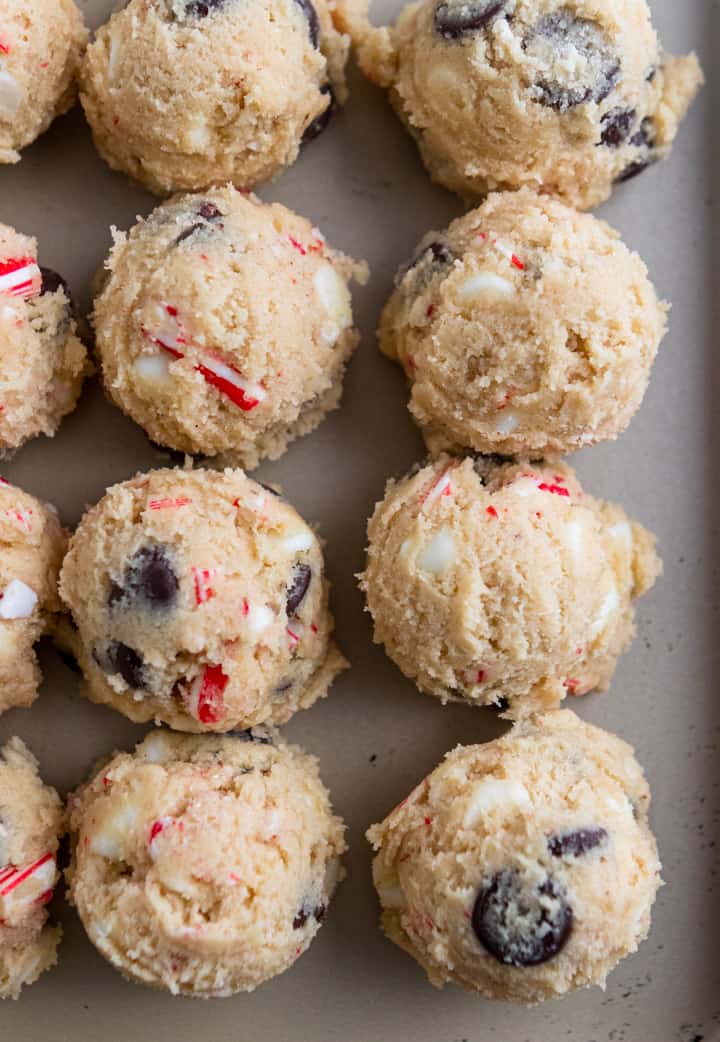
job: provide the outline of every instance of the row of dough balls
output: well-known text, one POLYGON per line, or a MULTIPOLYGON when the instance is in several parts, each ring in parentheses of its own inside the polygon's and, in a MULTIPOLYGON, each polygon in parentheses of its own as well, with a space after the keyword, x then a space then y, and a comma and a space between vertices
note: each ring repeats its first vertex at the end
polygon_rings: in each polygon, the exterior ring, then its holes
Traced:
POLYGON ((527 186, 557 195, 580 208, 595 206, 609 196, 614 183, 628 179, 668 153, 680 122, 703 78, 695 55, 675 59, 661 50, 645 0, 423 0, 405 7, 393 28, 373 28, 368 19, 368 0, 255 0, 250 6, 233 0, 129 0, 99 31, 83 56, 88 36, 73 0, 9 0, 0 46, 0 161, 11 162, 74 100, 76 74, 80 81, 80 97, 99 152, 112 167, 135 177, 156 193, 200 189, 228 180, 246 189, 272 177, 295 160, 302 144, 323 131, 335 107, 346 99, 345 66, 352 36, 365 74, 389 90, 391 102, 416 140, 431 177, 470 199, 495 189, 527 186))
MULTIPOLYGON (((155 721, 185 732, 223 731, 265 724, 281 724, 322 697, 347 663, 334 644, 321 545, 315 533, 275 490, 257 483, 238 470, 167 469, 148 472, 112 487, 81 521, 69 544, 52 509, 8 484, 0 485, 0 710, 29 705, 37 695, 38 674, 31 645, 48 630, 81 667, 90 699, 113 707, 135 722, 155 721)), ((361 579, 379 643, 420 690, 443 700, 492 707, 515 719, 558 705, 566 696, 607 689, 618 658, 633 638, 635 601, 651 587, 661 567, 652 535, 616 506, 585 494, 572 470, 564 464, 510 464, 466 457, 442 457, 388 487, 370 522, 367 567, 361 579)))
MULTIPOLYGON (((536 458, 573 451, 622 433, 641 403, 665 325, 666 305, 658 299, 642 261, 606 223, 525 189, 491 195, 483 205, 422 240, 414 257, 401 268, 379 324, 381 350, 404 366, 410 387, 410 407, 432 453, 462 450, 536 458)), ((92 319, 106 393, 158 443, 179 451, 215 456, 251 469, 263 458, 278 458, 292 439, 313 429, 340 400, 344 368, 359 338, 353 324, 349 280, 365 281, 367 267, 330 248, 317 228, 279 204, 267 205, 228 186, 168 201, 126 234, 118 233, 98 286, 92 319)), ((39 432, 50 434, 75 403, 88 365, 62 279, 38 267, 35 242, 0 226, 0 336, 6 344, 0 447, 8 451, 39 432)))
MULTIPOLYGON (((224 736, 186 736, 156 730, 131 753, 117 753, 69 798, 66 817, 57 794, 39 780, 34 759, 18 738, 0 750, 0 997, 14 997, 55 961, 60 928, 46 926, 46 905, 58 880, 57 841, 67 826, 72 838, 67 893, 95 947, 127 978, 175 993, 207 998, 250 990, 291 966, 313 941, 343 870, 339 859, 346 848, 343 821, 334 815, 315 760, 271 732, 256 730, 224 736)), ((377 852, 373 869, 386 935, 416 958, 436 986, 452 981, 487 997, 531 1004, 593 984, 604 986, 609 971, 646 937, 660 876, 657 848, 648 824, 649 789, 631 748, 615 736, 584 723, 569 711, 553 711, 517 725, 505 737, 484 745, 456 748, 383 822, 370 828, 367 835, 377 852)))

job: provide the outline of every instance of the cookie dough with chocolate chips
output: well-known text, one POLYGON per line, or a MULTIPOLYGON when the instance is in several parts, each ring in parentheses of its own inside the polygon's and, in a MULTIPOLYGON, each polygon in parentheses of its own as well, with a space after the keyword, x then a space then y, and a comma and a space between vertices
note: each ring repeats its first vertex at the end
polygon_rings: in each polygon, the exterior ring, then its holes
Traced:
POLYGON ((76 625, 60 636, 81 664, 91 700, 113 706, 132 720, 164 722, 181 731, 224 731, 266 723, 282 723, 326 694, 335 675, 348 665, 330 638, 333 622, 327 606, 328 584, 324 578, 322 549, 313 531, 277 493, 247 478, 242 471, 157 470, 111 487, 101 501, 84 516, 73 537, 61 571, 60 591, 76 625))
POLYGON ((367 836, 378 852, 372 869, 382 908, 382 925, 389 938, 415 957, 436 987, 452 982, 488 998, 532 1004, 590 985, 604 986, 608 973, 648 935, 652 906, 661 880, 656 842, 647 824, 650 791, 630 746, 608 732, 584 723, 569 711, 553 711, 516 726, 507 736, 483 745, 456 748, 383 822, 370 828, 367 836))
POLYGON ((336 105, 347 97, 344 73, 350 40, 335 29, 333 0, 169 0, 132 0, 99 30, 88 49, 81 71, 81 100, 99 152, 111 167, 131 175, 157 194, 200 189, 226 180, 247 189, 271 178, 295 161, 301 146, 323 131, 336 105))
POLYGON ((342 0, 343 19, 358 44, 361 67, 372 80, 389 89, 391 102, 415 139, 432 178, 470 200, 493 190, 528 186, 559 197, 581 209, 597 206, 609 196, 615 183, 632 178, 654 162, 667 156, 686 111, 703 79, 695 54, 677 58, 662 52, 645 0, 427 0, 406 5, 393 28, 374 28, 368 21, 369 0, 342 0))
POLYGON ((177 450, 208 455, 225 454, 226 461, 252 468, 263 458, 278 458, 293 439, 314 429, 340 401, 345 366, 358 340, 351 311, 350 278, 366 281, 367 267, 330 248, 318 228, 279 204, 268 205, 228 187, 170 200, 126 234, 116 233, 105 285, 95 302, 94 323, 107 394, 157 442, 177 450))
POLYGON ((55 118, 69 110, 76 98, 76 77, 88 36, 81 14, 73 0, 3 0, 0 30, 0 164, 19 162, 20 152, 46 130, 55 118))
POLYGON ((47 906, 59 876, 56 859, 60 836, 64 830, 64 814, 61 801, 55 790, 41 781, 36 759, 20 739, 15 736, 0 749, 0 999, 18 998, 23 987, 32 983, 58 960, 56 951, 61 935, 61 927, 47 925, 47 906))
POLYGON ((27 707, 37 699, 40 672, 33 646, 42 635, 53 628, 62 608, 57 590, 58 575, 66 545, 66 538, 54 508, 0 478, 0 713, 14 707, 27 707))
POLYGON ((410 263, 399 270, 394 291, 383 311, 379 333, 382 352, 403 365, 411 388, 409 408, 419 424, 431 452, 468 448, 478 452, 538 457, 567 453, 620 435, 641 404, 658 347, 665 332, 667 305, 658 299, 641 258, 625 246, 617 233, 602 221, 526 189, 515 193, 493 193, 480 207, 452 222, 447 230, 426 235, 410 263))
POLYGON ((85 347, 77 336, 71 297, 66 283, 57 273, 38 264, 36 240, 17 232, 9 226, 0 224, 0 406, 0 456, 7 454, 39 434, 54 436, 63 417, 75 408, 83 380, 89 369, 85 347))
POLYGON ((584 493, 573 471, 565 465, 500 464, 444 456, 398 482, 390 482, 370 521, 367 566, 361 581, 374 623, 375 639, 419 689, 442 700, 500 708, 516 719, 558 705, 565 696, 607 689, 620 653, 627 648, 634 633, 634 601, 652 587, 661 567, 651 534, 616 507, 584 493))
POLYGON ((128 978, 178 994, 206 998, 248 991, 289 968, 310 944, 320 927, 341 872, 338 861, 345 848, 342 820, 332 814, 328 793, 320 779, 316 760, 274 735, 255 731, 237 735, 187 737, 164 731, 149 735, 132 754, 119 753, 69 800, 74 853, 68 876, 71 897, 92 942, 107 959, 128 978))

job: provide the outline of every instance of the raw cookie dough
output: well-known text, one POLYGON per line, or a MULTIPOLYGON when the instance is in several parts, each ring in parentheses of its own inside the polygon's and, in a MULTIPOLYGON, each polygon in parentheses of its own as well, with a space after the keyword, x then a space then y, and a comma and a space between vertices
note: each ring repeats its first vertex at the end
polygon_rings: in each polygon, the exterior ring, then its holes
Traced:
POLYGON ((661 568, 652 535, 625 515, 621 508, 584 494, 573 471, 565 465, 503 465, 444 456, 398 482, 390 482, 370 521, 367 566, 361 582, 374 623, 375 639, 419 689, 442 700, 497 707, 513 718, 558 705, 565 696, 607 689, 618 657, 633 638, 634 601, 651 587, 661 568))
POLYGON ((24 492, 0 477, 0 713, 13 707, 27 707, 36 700, 40 674, 33 646, 40 637, 54 626, 54 620, 62 609, 57 590, 58 575, 66 545, 66 537, 53 507, 24 492))
POLYGON ((0 749, 0 998, 18 998, 23 986, 33 983, 41 973, 56 963, 56 951, 62 928, 46 926, 47 906, 59 877, 56 860, 59 838, 64 829, 64 815, 60 798, 54 789, 42 783, 37 770, 37 761, 20 739, 15 736, 0 749))
POLYGON ((368 0, 343 0, 343 18, 358 43, 360 64, 369 78, 390 89, 391 102, 414 138, 432 178, 471 200, 497 188, 528 186, 558 196, 581 209, 597 206, 609 196, 615 183, 633 178, 653 162, 668 155, 680 122, 704 78, 695 54, 677 59, 661 51, 645 0, 425 0, 405 7, 393 28, 373 28, 367 20, 368 0))
POLYGON ((353 326, 348 280, 366 278, 366 268, 328 247, 321 233, 306 220, 278 204, 268 205, 228 187, 170 200, 126 234, 115 233, 115 245, 106 264, 110 275, 95 303, 94 324, 107 392, 155 441, 181 451, 211 455, 226 452, 248 469, 263 459, 279 457, 293 439, 314 429, 340 401, 344 368, 359 338, 353 326))
POLYGON ((19 162, 21 151, 47 129, 55 117, 67 111, 75 101, 77 72, 88 35, 79 10, 71 0, 3 0, 0 30, 0 164, 19 162))
POLYGON ((83 380, 89 368, 85 347, 77 337, 71 299, 66 283, 55 271, 38 265, 36 240, 0 223, 0 456, 17 448, 29 439, 39 434, 54 435, 63 417, 75 407, 83 380))
POLYGON ((345 848, 342 820, 332 814, 328 794, 319 777, 316 760, 274 735, 258 731, 220 737, 182 736, 165 731, 149 735, 132 754, 119 753, 69 801, 74 854, 68 873, 70 896, 91 939, 101 953, 127 977, 171 992, 206 998, 248 991, 290 967, 307 948, 317 932, 340 875, 339 859, 345 848))
POLYGON ((607 974, 648 935, 651 908, 661 879, 656 843, 646 821, 651 794, 631 747, 608 732, 584 723, 569 711, 553 711, 516 726, 507 736, 487 744, 457 748, 381 823, 370 828, 368 837, 378 852, 372 871, 383 909, 382 924, 387 936, 417 959, 436 987, 451 981, 489 998, 532 1004, 591 984, 604 987, 607 974))
POLYGON ((73 537, 61 571, 60 591, 77 628, 66 638, 85 675, 92 701, 109 704, 135 721, 156 720, 183 731, 223 731, 265 723, 282 723, 326 694, 335 675, 348 665, 330 638, 333 622, 327 606, 328 585, 323 576, 323 556, 318 538, 296 511, 273 491, 247 478, 242 471, 157 470, 111 487, 101 501, 85 515, 73 537))
POLYGON ((481 452, 538 457, 569 452, 621 434, 642 402, 659 343, 665 333, 667 304, 658 300, 643 263, 607 224, 528 190, 491 195, 481 207, 452 222, 446 231, 427 234, 409 264, 399 270, 394 292, 383 311, 379 333, 382 352, 403 364, 411 389, 410 408, 432 453, 466 447, 481 452))
POLYGON ((226 180, 246 189, 273 177, 296 160, 301 145, 321 132, 329 121, 336 103, 346 100, 345 67, 350 40, 335 29, 333 0, 132 0, 99 30, 87 51, 81 72, 80 97, 100 155, 115 169, 128 173, 157 194, 200 189, 226 180))

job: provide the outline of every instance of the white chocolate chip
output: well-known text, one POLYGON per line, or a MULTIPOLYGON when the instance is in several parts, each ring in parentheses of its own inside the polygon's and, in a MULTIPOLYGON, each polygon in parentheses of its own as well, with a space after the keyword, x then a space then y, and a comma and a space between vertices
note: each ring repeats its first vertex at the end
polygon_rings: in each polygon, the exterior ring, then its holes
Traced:
POLYGON ((288 553, 295 553, 308 550, 312 547, 315 540, 312 532, 309 529, 304 531, 299 531, 285 538, 282 542, 282 549, 288 553))
POLYGON ((601 605, 599 613, 592 625, 590 633, 593 638, 605 629, 611 616, 616 612, 620 605, 620 601, 617 589, 613 584, 606 594, 601 605))
POLYGON ((447 528, 442 528, 422 550, 417 561, 419 567, 425 571, 438 574, 443 571, 452 563, 455 553, 455 548, 453 536, 447 528))
POLYGON ((112 860, 121 860, 128 844, 133 842, 133 836, 138 820, 138 811, 134 805, 126 802, 118 807, 115 806, 100 819, 96 828, 90 831, 89 840, 89 849, 91 853, 112 860))
POLYGON ((345 282, 330 263, 322 262, 315 273, 314 280, 315 290, 321 304, 331 319, 342 330, 351 324, 350 293, 345 282))
POLYGON ((463 818, 463 827, 472 828, 482 820, 484 816, 498 809, 517 808, 528 810, 531 806, 530 796, 526 788, 520 783, 511 779, 500 779, 489 777, 473 786, 463 818))
POLYGON ((247 620, 248 628, 251 634, 258 635, 266 630, 272 623, 275 617, 271 609, 265 605, 253 605, 248 608, 247 620))
POLYGON ((0 70, 0 117, 7 119, 11 118, 17 113, 24 96, 24 91, 18 82, 11 74, 4 70, 0 70))
POLYGON ((502 436, 506 436, 513 432, 517 427, 519 423, 519 417, 517 413, 511 410, 503 411, 501 418, 496 422, 495 427, 496 433, 502 436))
POLYGON ((20 580, 13 579, 5 589, 0 600, 0 619, 11 620, 30 617, 38 601, 38 597, 30 587, 20 580))
POLYGON ((166 738, 162 733, 155 735, 151 735, 143 744, 143 755, 146 760, 151 763, 157 763, 164 762, 168 757, 170 752, 166 738))
POLYGON ((207 148, 210 141, 210 135, 208 126, 204 123, 199 123, 189 129, 186 133, 187 140, 192 148, 198 151, 202 151, 207 148))
POLYGON ((612 538, 623 543, 629 552, 632 547, 632 526, 626 521, 622 521, 616 523, 609 528, 609 532, 612 538))
POLYGON ((523 497, 527 497, 538 492, 538 482, 536 478, 525 475, 517 478, 510 487, 514 494, 523 497))
POLYGON ((567 523, 564 527, 565 542, 567 546, 574 558, 579 559, 583 552, 584 542, 583 525, 577 521, 572 521, 567 523))
POLYGON ((484 271, 470 277, 460 284, 457 290, 457 295, 460 301, 468 301, 483 296, 508 296, 514 294, 515 290, 511 282, 493 273, 484 271))
POLYGON ((167 355, 159 353, 151 354, 144 354, 139 357, 134 364, 134 369, 136 374, 139 379, 146 383, 157 384, 165 383, 170 379, 169 370, 171 360, 167 355))
POLYGON ((120 33, 115 26, 111 23, 109 29, 110 45, 108 59, 108 77, 109 81, 113 80, 117 71, 121 49, 120 42, 120 33))

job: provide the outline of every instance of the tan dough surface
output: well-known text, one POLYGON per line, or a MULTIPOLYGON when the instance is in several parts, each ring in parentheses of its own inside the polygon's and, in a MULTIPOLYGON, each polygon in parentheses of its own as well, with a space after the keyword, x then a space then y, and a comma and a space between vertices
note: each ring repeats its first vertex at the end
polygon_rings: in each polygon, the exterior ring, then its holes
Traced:
POLYGON ((88 49, 81 71, 81 100, 99 152, 112 167, 132 175, 157 194, 199 189, 228 180, 245 189, 273 177, 296 160, 300 146, 322 130, 336 101, 345 101, 344 73, 349 41, 334 28, 334 3, 323 0, 132 0, 100 29, 88 49))
POLYGON ((36 760, 21 740, 15 736, 0 749, 0 998, 18 998, 23 986, 33 983, 43 971, 55 964, 57 947, 62 928, 48 926, 46 906, 58 879, 56 856, 60 836, 64 830, 64 812, 59 796, 53 788, 44 784, 38 774, 36 760))
POLYGON ((156 470, 111 487, 101 501, 86 514, 72 538, 61 572, 60 591, 78 629, 65 635, 84 672, 90 699, 113 706, 132 720, 164 722, 181 731, 223 731, 265 723, 282 723, 326 694, 333 677, 347 665, 330 638, 333 622, 327 606, 328 585, 324 578, 322 549, 313 531, 286 501, 237 470, 215 471, 156 470))
POLYGON ((55 272, 38 266, 36 240, 0 223, 0 457, 39 434, 54 435, 63 417, 75 408, 83 380, 89 369, 86 350, 76 334, 76 324, 67 287, 55 272))
POLYGON ((106 391, 157 442, 182 451, 212 455, 222 453, 246 467, 254 467, 264 457, 277 458, 294 438, 313 429, 339 403, 345 366, 359 338, 352 324, 349 278, 366 279, 366 267, 331 249, 310 222, 278 204, 268 205, 228 187, 170 200, 125 235, 117 232, 104 287, 95 302, 94 323, 106 391))
POLYGON ((345 849, 342 820, 332 815, 328 794, 320 779, 316 760, 272 734, 186 737, 163 731, 148 736, 132 754, 118 752, 91 782, 79 789, 69 803, 74 852, 68 875, 71 898, 94 945, 125 976, 176 993, 208 998, 250 990, 291 966, 316 935, 340 874, 339 857, 345 849))
POLYGON ((3 0, 0 30, 0 164, 19 162, 21 151, 47 129, 55 117, 67 111, 75 101, 77 73, 88 35, 80 12, 72 0, 3 0))
POLYGON ((37 696, 40 674, 33 646, 43 633, 51 629, 61 608, 57 590, 58 575, 66 545, 66 538, 53 508, 0 478, 0 714, 9 708, 32 705, 37 696))
POLYGON ((667 304, 659 301, 641 258, 627 248, 614 230, 590 214, 581 214, 554 200, 524 191, 491 195, 483 205, 458 219, 442 232, 430 232, 421 242, 412 261, 397 274, 396 287, 383 312, 379 332, 382 351, 403 365, 410 385, 410 408, 432 452, 465 447, 482 452, 536 457, 566 453, 619 435, 627 426, 643 399, 658 346, 665 332, 667 304))
POLYGON ((669 153, 679 125, 703 78, 695 54, 676 59, 661 50, 645 0, 432 0, 406 5, 393 28, 372 28, 367 19, 368 0, 347 0, 341 5, 343 20, 359 44, 359 60, 368 77, 390 89, 391 102, 415 139, 432 178, 471 200, 494 190, 526 186, 558 196, 581 209, 597 206, 609 196, 615 183, 629 179, 669 153))
POLYGON ((628 647, 633 634, 634 601, 651 587, 661 568, 651 533, 627 518, 621 508, 584 494, 572 470, 563 464, 494 466, 489 462, 443 457, 398 482, 390 482, 370 521, 367 566, 362 580, 377 642, 422 691, 446 701, 498 706, 515 718, 558 705, 564 697, 608 688, 619 654, 628 647))
POLYGON ((591 984, 604 986, 607 975, 621 958, 635 951, 649 931, 651 908, 661 879, 656 843, 646 821, 651 794, 631 747, 612 734, 584 723, 569 711, 553 711, 516 726, 507 736, 484 745, 457 747, 384 821, 368 830, 368 837, 378 853, 372 870, 382 906, 382 925, 389 938, 413 955, 437 987, 451 981, 490 998, 532 1004, 591 984))

